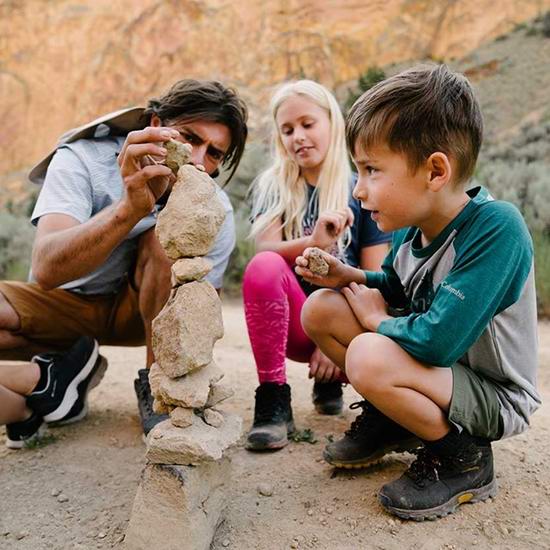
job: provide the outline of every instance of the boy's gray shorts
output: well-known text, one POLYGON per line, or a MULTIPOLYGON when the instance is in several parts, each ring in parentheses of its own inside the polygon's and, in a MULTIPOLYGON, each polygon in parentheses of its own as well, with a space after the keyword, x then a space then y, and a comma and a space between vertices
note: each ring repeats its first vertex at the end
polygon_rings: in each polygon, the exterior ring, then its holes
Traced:
POLYGON ((453 379, 453 392, 448 417, 449 421, 464 428, 472 435, 495 440, 501 437, 503 429, 502 419, 500 413, 500 404, 495 387, 495 383, 490 379, 479 375, 470 368, 456 362, 452 367, 453 379))

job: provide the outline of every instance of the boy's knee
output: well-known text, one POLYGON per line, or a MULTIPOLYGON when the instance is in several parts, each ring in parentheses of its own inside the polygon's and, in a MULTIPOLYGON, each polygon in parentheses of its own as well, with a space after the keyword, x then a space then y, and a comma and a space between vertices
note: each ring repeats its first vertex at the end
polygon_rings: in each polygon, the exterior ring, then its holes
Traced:
POLYGON ((313 337, 314 335, 326 332, 328 325, 327 321, 328 317, 336 311, 338 306, 335 299, 336 292, 330 289, 319 289, 312 293, 303 305, 301 313, 301 323, 304 330, 308 336, 313 337))
POLYGON ((346 374, 353 387, 362 394, 375 392, 383 390, 391 385, 392 371, 392 365, 389 365, 387 361, 388 353, 386 337, 375 333, 364 333, 354 338, 347 349, 345 365, 346 374))

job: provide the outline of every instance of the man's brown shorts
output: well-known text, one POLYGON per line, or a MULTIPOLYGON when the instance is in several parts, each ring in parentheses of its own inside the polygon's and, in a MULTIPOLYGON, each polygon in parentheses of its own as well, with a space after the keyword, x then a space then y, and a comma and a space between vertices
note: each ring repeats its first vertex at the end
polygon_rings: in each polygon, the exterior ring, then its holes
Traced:
POLYGON ((0 291, 20 316, 21 328, 14 334, 22 336, 38 344, 62 349, 68 347, 81 335, 93 336, 103 345, 137 346, 145 344, 145 335, 143 322, 138 309, 138 292, 127 282, 118 294, 86 296, 60 289, 45 291, 36 284, 10 281, 0 281, 0 291))

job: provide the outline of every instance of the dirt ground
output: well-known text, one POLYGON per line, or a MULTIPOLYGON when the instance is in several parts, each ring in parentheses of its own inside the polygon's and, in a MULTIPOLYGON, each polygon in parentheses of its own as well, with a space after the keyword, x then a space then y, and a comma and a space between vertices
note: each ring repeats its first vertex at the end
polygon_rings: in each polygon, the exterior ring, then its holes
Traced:
MULTIPOLYGON (((378 487, 400 474, 411 460, 411 454, 393 455, 368 471, 336 472, 320 459, 326 439, 341 434, 356 414, 348 409, 340 417, 321 417, 314 412, 310 399, 311 385, 304 365, 290 364, 288 371, 293 393, 293 409, 299 429, 312 428, 318 441, 314 444, 300 442, 273 454, 250 454, 241 446, 232 451, 234 474, 231 481, 228 514, 213 543, 213 549, 267 550, 291 548, 336 549, 454 549, 477 548, 537 549, 550 548, 550 337, 550 323, 540 323, 540 388, 546 404, 534 415, 530 432, 495 445, 495 458, 500 491, 496 499, 480 504, 462 506, 458 513, 436 522, 415 523, 398 521, 384 512, 376 500, 378 487), (273 489, 272 496, 260 496, 257 485, 266 481, 273 489)), ((144 465, 144 452, 132 383, 136 371, 144 363, 144 348, 101 348, 111 363, 102 384, 90 394, 90 412, 87 419, 75 425, 50 430, 55 439, 49 444, 33 450, 9 451, 3 446, 4 430, 0 431, 0 549, 68 549, 121 548, 141 469, 144 465)), ((251 423, 256 380, 240 303, 232 301, 224 303, 225 338, 216 346, 215 356, 237 393, 223 408, 242 415, 246 429, 251 423)), ((349 386, 344 392, 348 405, 358 398, 349 386)))

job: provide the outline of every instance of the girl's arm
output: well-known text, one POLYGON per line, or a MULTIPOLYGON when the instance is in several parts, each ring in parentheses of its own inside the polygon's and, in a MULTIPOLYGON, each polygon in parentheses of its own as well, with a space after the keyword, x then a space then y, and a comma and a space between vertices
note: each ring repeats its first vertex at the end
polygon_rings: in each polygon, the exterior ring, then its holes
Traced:
POLYGON ((255 238, 256 252, 269 251, 276 252, 290 262, 294 263, 297 257, 301 255, 307 247, 317 247, 323 249, 331 247, 337 240, 346 228, 353 223, 353 215, 350 209, 339 211, 326 211, 320 214, 311 235, 299 238, 288 240, 283 240, 282 224, 280 220, 272 224, 255 238))

